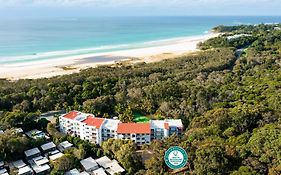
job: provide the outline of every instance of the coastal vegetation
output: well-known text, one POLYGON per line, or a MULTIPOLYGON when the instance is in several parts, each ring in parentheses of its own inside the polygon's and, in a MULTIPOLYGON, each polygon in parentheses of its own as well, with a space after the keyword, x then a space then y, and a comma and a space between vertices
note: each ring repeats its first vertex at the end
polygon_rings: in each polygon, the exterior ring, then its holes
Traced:
MULTIPOLYGON (((198 175, 213 174, 265 174, 276 175, 281 174, 281 44, 281 34, 280 25, 266 25, 262 24, 254 26, 221 26, 214 28, 215 31, 225 33, 220 36, 199 44, 198 46, 202 51, 186 56, 149 64, 139 64, 115 67, 103 67, 87 69, 75 74, 35 80, 20 80, 13 82, 6 80, 0 80, 0 129, 10 129, 14 127, 22 127, 25 131, 31 129, 36 117, 42 112, 61 109, 82 111, 106 117, 118 116, 121 120, 126 122, 134 120, 133 113, 156 118, 177 118, 182 119, 186 130, 181 137, 172 136, 166 139, 154 142, 142 148, 153 153, 149 159, 142 165, 139 161, 134 144, 129 142, 116 141, 110 140, 100 147, 82 142, 70 137, 62 136, 51 125, 47 126, 41 121, 41 128, 45 128, 55 141, 66 139, 84 146, 77 146, 80 150, 79 154, 71 154, 78 156, 63 158, 75 161, 81 153, 82 147, 88 154, 97 156, 104 154, 116 159, 122 164, 129 174, 170 174, 171 170, 165 166, 163 157, 166 149, 177 144, 187 150, 191 169, 193 173, 198 175)), ((30 144, 27 140, 9 132, 0 136, 0 158, 4 159, 20 154, 24 147, 30 144), (14 148, 6 152, 9 147, 14 148), (19 148, 18 142, 23 147, 19 148), (6 140, 12 138, 10 142, 6 140)), ((61 170, 58 163, 54 169, 61 170)), ((70 162, 70 166, 75 165, 70 162)))

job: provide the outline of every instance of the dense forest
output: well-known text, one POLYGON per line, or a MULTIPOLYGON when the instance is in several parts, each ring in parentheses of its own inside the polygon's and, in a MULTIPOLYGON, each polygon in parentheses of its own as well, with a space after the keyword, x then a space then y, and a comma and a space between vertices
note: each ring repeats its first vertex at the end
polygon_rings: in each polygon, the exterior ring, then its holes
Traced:
MULTIPOLYGON (((227 174, 238 175, 265 174, 276 175, 281 174, 281 38, 281 25, 266 25, 262 24, 253 26, 218 26, 213 30, 224 34, 197 45, 202 51, 181 57, 148 64, 143 63, 111 67, 105 66, 84 70, 77 74, 67 75, 44 79, 11 81, 5 80, 0 81, 0 129, 8 129, 14 127, 22 127, 26 131, 32 126, 35 118, 42 112, 61 109, 83 111, 106 117, 117 116, 124 121, 131 121, 133 112, 145 115, 156 114, 152 117, 163 116, 170 118, 179 118, 183 120, 186 131, 182 137, 173 136, 162 141, 156 141, 142 148, 153 152, 152 157, 141 166, 133 166, 131 161, 137 159, 130 143, 125 143, 124 149, 130 150, 128 155, 116 154, 116 149, 124 143, 107 143, 102 146, 104 153, 120 161, 129 174, 171 174, 170 170, 165 166, 163 157, 166 149, 170 146, 179 145, 187 150, 190 164, 193 174, 201 175, 210 174, 227 174), (107 145, 116 145, 111 147, 107 145)), ((11 154, 18 153, 19 149, 15 149, 11 154)), ((0 143, 5 138, 0 137, 0 143)), ((15 141, 23 142, 21 139, 15 141)))

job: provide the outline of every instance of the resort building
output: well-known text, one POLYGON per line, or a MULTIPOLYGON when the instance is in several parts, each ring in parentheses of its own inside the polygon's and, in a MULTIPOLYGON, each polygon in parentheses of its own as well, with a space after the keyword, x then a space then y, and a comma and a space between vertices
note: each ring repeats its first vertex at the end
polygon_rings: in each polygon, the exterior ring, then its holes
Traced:
POLYGON ((105 141, 111 138, 115 138, 116 140, 117 136, 117 132, 118 124, 121 123, 120 120, 109 119, 105 119, 103 124, 102 127, 102 141, 105 141))
POLYGON ((66 134, 72 135, 96 144, 100 144, 105 141, 111 138, 117 139, 121 139, 130 140, 134 141, 137 145, 150 144, 152 140, 160 140, 166 137, 173 135, 179 135, 183 132, 183 127, 182 123, 180 119, 153 120, 146 123, 123 123, 119 120, 115 119, 111 119, 99 118, 91 114, 87 114, 76 111, 73 111, 66 114, 60 116, 59 120, 60 124, 60 131, 66 134))
POLYGON ((174 135, 172 134, 177 135, 181 135, 183 131, 183 125, 181 120, 179 119, 174 120, 173 118, 173 120, 169 119, 165 120, 166 124, 167 122, 167 127, 169 130, 169 136, 174 135))
POLYGON ((150 124, 148 123, 121 123, 118 125, 117 132, 118 136, 116 137, 119 139, 132 140, 138 145, 149 144, 151 141, 151 133, 150 124))
POLYGON ((89 142, 98 144, 101 143, 101 134, 102 136, 101 130, 101 126, 105 119, 101 118, 97 118, 94 116, 90 114, 81 113, 76 111, 73 111, 60 117, 60 131, 66 134, 69 134, 73 136, 79 137, 84 140, 88 140, 89 142))
POLYGON ((168 123, 163 120, 154 120, 150 122, 151 126, 151 139, 153 140, 155 139, 160 140, 164 138, 164 137, 168 137, 169 135, 169 130, 168 123))

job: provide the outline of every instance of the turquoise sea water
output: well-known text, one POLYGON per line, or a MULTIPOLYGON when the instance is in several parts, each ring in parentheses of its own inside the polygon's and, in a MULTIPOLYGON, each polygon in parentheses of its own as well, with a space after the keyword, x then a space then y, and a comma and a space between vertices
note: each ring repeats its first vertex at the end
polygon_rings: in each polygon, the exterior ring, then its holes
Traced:
POLYGON ((92 53, 100 53, 126 49, 146 47, 153 44, 151 41, 155 41, 181 37, 185 37, 197 35, 202 35, 216 26, 221 24, 226 25, 252 24, 265 23, 277 23, 281 22, 281 17, 98 17, 94 18, 75 18, 53 19, 40 19, 2 20, 0 23, 0 64, 9 64, 41 60, 52 59, 68 56, 92 53))

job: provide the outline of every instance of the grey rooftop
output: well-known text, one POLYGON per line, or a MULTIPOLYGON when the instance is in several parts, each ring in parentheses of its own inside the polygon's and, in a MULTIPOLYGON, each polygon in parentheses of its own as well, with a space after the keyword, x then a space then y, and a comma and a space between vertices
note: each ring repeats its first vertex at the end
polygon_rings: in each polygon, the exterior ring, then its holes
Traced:
POLYGON ((51 142, 41 145, 41 149, 44 151, 54 148, 56 148, 56 145, 52 142, 51 142))
POLYGON ((80 161, 80 162, 83 167, 86 171, 89 170, 91 170, 95 168, 96 167, 98 167, 98 165, 96 161, 91 157, 89 157, 87 158, 80 161))
POLYGON ((24 152, 25 156, 28 157, 38 154, 40 154, 40 150, 38 148, 34 148, 29 150, 28 150, 24 152))

